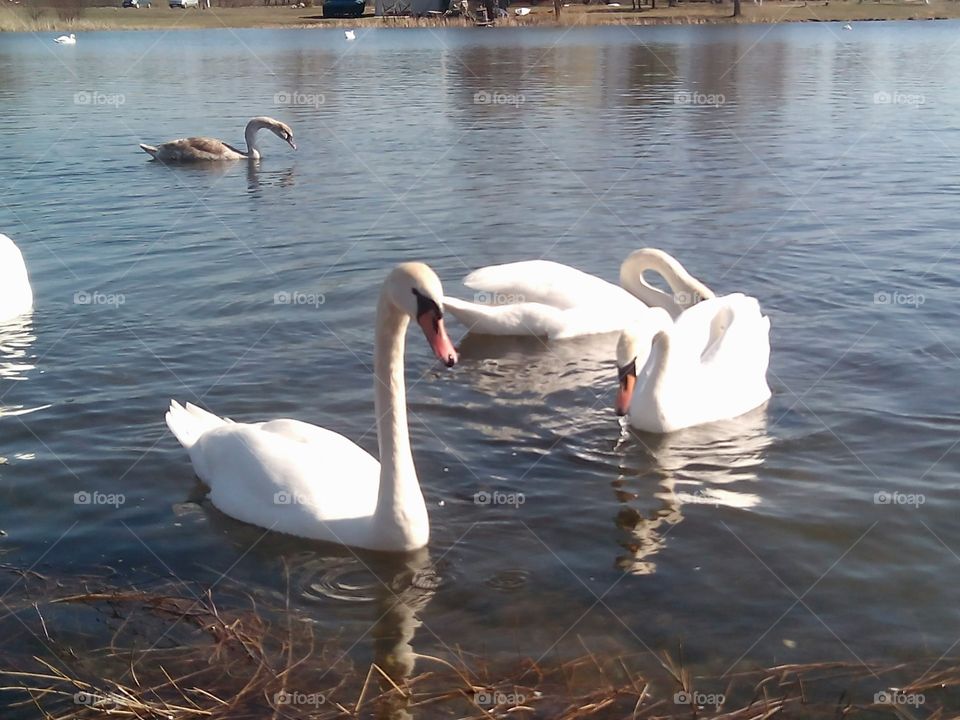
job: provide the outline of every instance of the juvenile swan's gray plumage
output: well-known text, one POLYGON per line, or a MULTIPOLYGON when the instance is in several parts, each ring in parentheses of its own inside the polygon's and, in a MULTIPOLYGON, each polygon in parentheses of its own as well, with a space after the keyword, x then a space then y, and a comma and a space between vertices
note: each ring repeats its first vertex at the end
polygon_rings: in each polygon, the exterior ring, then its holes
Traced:
POLYGON ((155 159, 168 163, 249 159, 260 159, 260 153, 255 144, 257 132, 261 129, 268 129, 296 149, 293 139, 293 130, 286 124, 269 117, 262 116, 253 118, 246 124, 245 137, 247 147, 246 153, 217 139, 201 137, 178 139, 155 146, 140 144, 141 148, 155 159))

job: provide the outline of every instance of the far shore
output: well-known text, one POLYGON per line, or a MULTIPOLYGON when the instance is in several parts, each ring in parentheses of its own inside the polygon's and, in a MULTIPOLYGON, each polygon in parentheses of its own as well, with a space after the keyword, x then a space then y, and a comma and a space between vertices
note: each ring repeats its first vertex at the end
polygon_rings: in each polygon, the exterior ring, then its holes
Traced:
MULTIPOLYGON (((741 17, 732 18, 732 3, 717 4, 704 2, 686 3, 670 8, 665 0, 659 0, 656 10, 647 5, 635 11, 628 0, 619 6, 571 4, 563 8, 559 20, 555 17, 552 3, 535 5, 518 2, 512 3, 509 16, 498 20, 495 27, 556 26, 707 24, 803 22, 850 22, 898 20, 960 19, 960 2, 956 0, 901 0, 897 2, 869 0, 768 1, 758 4, 750 0, 743 1, 741 17), (512 12, 520 6, 531 7, 531 12, 522 18, 512 12)), ((316 7, 270 6, 177 10, 169 8, 166 0, 153 0, 150 8, 95 7, 86 9, 79 18, 64 20, 51 8, 38 13, 8 0, 0 0, 0 32, 81 32, 115 30, 155 30, 232 28, 419 27, 468 27, 475 24, 463 17, 380 17, 373 15, 373 0, 368 0, 366 16, 356 19, 324 19, 319 0, 316 7)))

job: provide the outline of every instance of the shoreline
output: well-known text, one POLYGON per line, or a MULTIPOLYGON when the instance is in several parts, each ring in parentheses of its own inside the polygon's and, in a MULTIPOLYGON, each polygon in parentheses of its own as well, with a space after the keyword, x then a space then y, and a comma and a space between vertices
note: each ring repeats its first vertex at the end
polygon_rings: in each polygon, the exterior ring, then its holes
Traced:
MULTIPOLYGON (((745 0, 742 17, 732 18, 732 4, 717 5, 701 2, 673 7, 643 8, 638 10, 600 5, 571 5, 563 9, 559 22, 554 16, 552 5, 531 6, 531 13, 523 17, 511 15, 497 21, 496 28, 603 26, 742 25, 805 22, 869 22, 960 19, 960 4, 949 0, 932 0, 929 5, 917 0, 906 2, 858 2, 854 0, 803 2, 769 2, 759 5, 745 0)), ((33 18, 19 5, 0 0, 0 32, 21 32, 44 33, 138 30, 256 29, 361 28, 473 27, 475 23, 464 17, 380 17, 372 14, 372 7, 363 17, 355 19, 324 19, 320 7, 295 8, 284 6, 173 10, 163 5, 141 9, 122 9, 118 7, 88 8, 80 19, 62 20, 51 9, 33 18)))

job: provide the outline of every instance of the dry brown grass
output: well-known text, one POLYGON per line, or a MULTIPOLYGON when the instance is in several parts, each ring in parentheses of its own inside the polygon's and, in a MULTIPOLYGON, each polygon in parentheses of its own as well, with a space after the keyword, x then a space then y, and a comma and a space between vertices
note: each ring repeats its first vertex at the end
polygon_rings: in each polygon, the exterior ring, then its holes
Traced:
POLYGON ((198 593, 182 584, 148 591, 107 587, 93 577, 68 581, 21 573, 16 590, 4 602, 35 635, 44 653, 19 656, 8 647, 0 656, 0 700, 5 718, 19 709, 23 717, 65 720, 105 717, 230 720, 296 718, 312 720, 353 717, 453 717, 475 719, 513 717, 573 720, 584 718, 699 718, 719 720, 761 720, 774 717, 808 718, 905 717, 898 707, 874 704, 872 693, 905 677, 902 692, 924 694, 923 717, 934 719, 953 717, 960 689, 960 664, 942 659, 933 670, 923 663, 867 667, 855 662, 829 662, 756 669, 718 678, 694 678, 682 662, 665 655, 651 667, 650 657, 604 657, 585 651, 582 656, 547 666, 528 661, 494 662, 462 654, 440 658, 414 654, 405 644, 381 654, 373 664, 357 667, 342 652, 344 645, 338 638, 317 636, 313 621, 276 597, 255 597, 237 588, 198 593), (109 640, 94 649, 86 648, 60 624, 79 608, 98 617, 109 640), (722 706, 697 709, 675 703, 675 694, 707 687, 726 696, 722 706), (283 703, 282 693, 309 693, 323 700, 294 707, 283 703), (482 700, 483 693, 496 699, 494 704, 482 700))

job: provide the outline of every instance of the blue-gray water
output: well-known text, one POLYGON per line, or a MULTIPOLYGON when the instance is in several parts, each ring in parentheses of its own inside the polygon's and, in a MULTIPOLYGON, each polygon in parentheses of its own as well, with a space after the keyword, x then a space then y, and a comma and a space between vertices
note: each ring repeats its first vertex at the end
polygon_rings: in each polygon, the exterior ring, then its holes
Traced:
MULTIPOLYGON (((85 32, 73 49, 53 46, 52 35, 0 36, 0 228, 23 247, 37 298, 32 323, 0 335, 0 529, 3 562, 55 575, 110 573, 113 582, 144 586, 168 577, 285 592, 284 561, 290 569, 293 600, 365 658, 370 650, 379 584, 352 552, 271 535, 230 520, 204 502, 187 457, 162 422, 168 398, 189 400, 241 421, 288 415, 338 430, 375 452, 370 366, 375 295, 388 267, 419 258, 436 268, 450 294, 464 295, 459 278, 477 266, 544 256, 615 280, 620 259, 639 246, 665 247, 716 291, 754 294, 772 319, 771 403, 742 423, 660 439, 623 434, 611 408, 615 383, 610 337, 553 345, 467 338, 460 367, 445 372, 412 333, 407 356, 413 449, 431 514, 433 578, 413 647, 434 656, 455 647, 491 656, 567 657, 586 648, 630 653, 679 649, 698 670, 723 672, 736 663, 937 658, 960 638, 955 592, 960 536, 956 519, 959 418, 956 405, 960 315, 956 301, 960 138, 956 22, 756 27, 534 30, 363 30, 352 44, 338 31, 85 32), (262 113, 292 124, 300 150, 264 136, 262 165, 170 169, 149 161, 136 145, 200 133, 240 144, 245 120, 262 113), (479 491, 524 494, 521 507, 477 505, 479 491), (83 491, 126 496, 121 506, 74 504, 83 491), (280 292, 323 295, 323 305, 276 304, 280 292)), ((8 637, 29 648, 25 628, 7 619, 8 637)))

